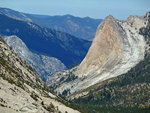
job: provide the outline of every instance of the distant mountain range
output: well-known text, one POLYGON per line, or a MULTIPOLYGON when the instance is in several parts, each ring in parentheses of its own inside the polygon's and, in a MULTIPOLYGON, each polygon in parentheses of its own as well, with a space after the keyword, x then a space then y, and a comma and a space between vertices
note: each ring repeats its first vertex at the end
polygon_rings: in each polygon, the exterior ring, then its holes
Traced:
POLYGON ((33 14, 29 14, 23 13, 6 8, 0 8, 0 12, 1 12, 13 18, 17 19, 31 22, 36 24, 42 27, 46 27, 52 29, 56 29, 54 30, 65 32, 70 34, 76 37, 78 37, 87 40, 92 40, 94 38, 95 32, 97 28, 97 27, 102 20, 103 19, 95 19, 88 17, 83 18, 77 17, 71 16, 73 15, 56 16, 38 15, 33 14))
POLYGON ((58 59, 68 67, 69 66, 73 64, 77 64, 80 63, 86 54, 91 43, 92 42, 81 39, 75 37, 69 34, 54 30, 49 29, 47 28, 41 27, 35 24, 28 21, 24 21, 13 18, 1 12, 0 15, 0 34, 3 35, 9 36, 11 35, 15 35, 21 39, 26 45, 29 49, 37 53, 39 53, 48 56, 55 57, 58 59))

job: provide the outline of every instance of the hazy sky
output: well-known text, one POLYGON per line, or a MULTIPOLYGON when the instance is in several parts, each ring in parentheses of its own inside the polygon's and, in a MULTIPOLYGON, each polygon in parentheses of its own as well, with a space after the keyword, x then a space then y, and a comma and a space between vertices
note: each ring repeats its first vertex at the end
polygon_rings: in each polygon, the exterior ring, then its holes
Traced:
POLYGON ((108 15, 111 14, 115 17, 119 19, 125 19, 130 15, 143 15, 148 11, 150 11, 150 0, 0 0, 0 7, 4 7, 13 9, 18 11, 35 14, 54 15, 59 15, 70 14, 76 16, 84 17, 87 16, 95 18, 104 18, 108 15))

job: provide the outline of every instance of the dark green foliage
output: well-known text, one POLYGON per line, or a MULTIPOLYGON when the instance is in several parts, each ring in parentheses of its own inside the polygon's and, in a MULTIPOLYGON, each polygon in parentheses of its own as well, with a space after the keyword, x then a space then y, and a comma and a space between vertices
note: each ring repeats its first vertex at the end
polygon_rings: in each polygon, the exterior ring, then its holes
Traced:
POLYGON ((63 76, 60 80, 61 83, 65 78, 63 76))
POLYGON ((71 72, 70 74, 65 76, 67 76, 67 79, 64 81, 62 82, 69 82, 74 80, 78 77, 73 74, 71 72))
POLYGON ((150 112, 150 108, 145 108, 131 107, 124 107, 120 106, 114 107, 103 107, 105 106, 101 107, 98 105, 88 105, 84 106, 86 105, 81 105, 80 106, 85 108, 83 109, 87 112, 85 113, 149 113, 150 112))
POLYGON ((33 93, 32 91, 30 96, 36 101, 38 101, 39 96, 34 92, 33 93))
POLYGON ((41 105, 44 105, 44 102, 42 100, 41 105))
POLYGON ((53 108, 50 107, 52 106, 43 106, 44 108, 45 109, 50 112, 54 112, 53 108))
POLYGON ((63 96, 68 96, 66 95, 70 94, 70 89, 66 89, 68 90, 64 90, 62 93, 63 96))
POLYGON ((147 56, 144 61, 141 61, 138 65, 133 68, 127 73, 123 75, 117 77, 110 81, 111 80, 103 81, 106 82, 102 85, 98 85, 95 89, 93 89, 89 92, 88 96, 82 97, 79 98, 74 100, 74 102, 81 106, 82 105, 81 109, 82 108, 89 112, 90 113, 94 113, 94 112, 90 110, 95 110, 95 113, 105 113, 105 112, 99 112, 102 111, 106 111, 106 112, 111 111, 110 113, 116 113, 114 112, 124 113, 124 111, 129 110, 127 113, 146 113, 150 108, 138 108, 140 105, 141 104, 145 106, 146 106, 146 104, 150 98, 150 92, 149 94, 150 86, 149 88, 150 82, 150 56, 147 56), (114 111, 118 109, 122 110, 120 111, 114 111), (117 107, 120 106, 122 107, 117 107))
POLYGON ((150 14, 149 17, 148 22, 149 22, 146 27, 147 28, 141 28, 139 32, 139 33, 145 37, 145 38, 150 40, 150 14))
POLYGON ((64 105, 73 109, 81 112, 82 113, 86 113, 85 110, 82 109, 77 105, 73 102, 71 101, 66 101, 63 99, 59 97, 55 99, 58 100, 56 101, 63 103, 64 105))
MULTIPOLYGON (((77 77, 77 76, 74 75, 73 72, 70 71, 69 73, 64 76, 62 76, 60 75, 62 74, 58 74, 61 76, 60 78, 58 83, 54 83, 54 84, 48 87, 52 90, 54 90, 55 89, 62 84, 65 83, 72 81, 73 81, 78 78, 77 77)), ((64 91, 65 96, 66 95, 66 91, 64 91)), ((69 91, 68 90, 68 92, 69 92, 69 91)), ((68 94, 68 93, 67 92, 67 94, 68 94)))
POLYGON ((45 106, 44 108, 48 111, 53 112, 55 112, 55 108, 53 104, 51 102, 49 106, 45 106))
POLYGON ((5 105, 0 103, 0 106, 4 107, 8 107, 5 105))

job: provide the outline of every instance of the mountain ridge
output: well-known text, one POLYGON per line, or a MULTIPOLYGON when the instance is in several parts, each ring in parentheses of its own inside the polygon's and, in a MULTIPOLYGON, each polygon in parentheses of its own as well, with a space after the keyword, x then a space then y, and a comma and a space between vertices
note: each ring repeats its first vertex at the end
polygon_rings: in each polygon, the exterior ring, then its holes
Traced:
POLYGON ((98 28, 95 38, 93 41, 91 46, 86 56, 82 62, 76 67, 70 70, 59 72, 55 74, 48 78, 47 83, 47 85, 59 94, 65 94, 65 96, 73 94, 79 91, 79 92, 95 84, 106 80, 123 74, 126 73, 132 68, 137 65, 140 61, 144 59, 146 46, 147 46, 144 36, 139 33, 140 29, 144 27, 148 24, 149 13, 148 13, 144 16, 131 16, 126 20, 128 21, 120 21, 116 19, 115 19, 111 16, 106 17, 103 22, 102 22, 98 28), (102 48, 100 47, 105 47, 105 51, 104 52, 102 48), (87 68, 87 63, 88 65, 91 68, 87 68), (66 80, 67 77, 70 81, 66 80), (66 78, 62 80, 61 78, 66 78))
POLYGON ((91 42, 85 40, 79 39, 73 36, 66 33, 60 32, 53 30, 45 28, 43 28, 35 24, 29 22, 21 21, 11 18, 3 14, 0 14, 0 21, 1 25, 0 30, 0 34, 8 36, 13 35, 15 35, 19 37, 27 46, 30 50, 41 53, 45 55, 55 57, 62 61, 64 65, 68 67, 73 64, 77 64, 82 60, 86 53, 88 48, 89 48, 91 42))
POLYGON ((91 41, 94 37, 95 33, 95 31, 98 25, 102 20, 103 19, 95 19, 87 17, 82 18, 80 17, 73 16, 68 14, 69 15, 65 15, 59 16, 60 15, 53 16, 43 15, 29 14, 23 13, 6 8, 0 8, 0 12, 1 12, 13 18, 20 20, 31 22, 36 24, 42 27, 46 27, 52 29, 56 29, 54 30, 65 32, 70 34, 76 37, 78 37, 82 39, 89 40, 91 41))

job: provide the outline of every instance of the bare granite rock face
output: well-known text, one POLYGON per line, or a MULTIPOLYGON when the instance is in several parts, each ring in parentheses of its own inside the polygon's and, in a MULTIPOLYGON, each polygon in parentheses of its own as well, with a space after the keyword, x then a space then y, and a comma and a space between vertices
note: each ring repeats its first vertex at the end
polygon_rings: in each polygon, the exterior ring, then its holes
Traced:
POLYGON ((78 77, 86 76, 91 73, 98 71, 102 71, 104 68, 109 70, 115 66, 120 60, 120 53, 122 48, 121 47, 122 42, 121 37, 125 38, 125 34, 124 36, 122 31, 121 33, 121 28, 117 23, 115 19, 111 16, 108 16, 100 25, 97 30, 96 35, 90 48, 86 56, 79 66, 78 67, 77 72, 76 70, 75 75, 80 76, 78 77))
POLYGON ((58 93, 63 94, 65 90, 66 93, 67 91, 66 95, 69 95, 87 88, 95 84, 108 79, 114 77, 121 75, 127 72, 133 67, 139 63, 140 61, 144 59, 145 51, 146 47, 147 47, 145 39, 139 32, 140 28, 146 27, 148 22, 149 14, 148 12, 145 16, 131 16, 126 20, 128 21, 120 21, 111 16, 106 17, 97 29, 96 35, 88 52, 86 56, 79 66, 75 67, 74 69, 61 72, 55 74, 51 77, 48 78, 47 83, 48 86, 53 87, 55 86, 55 91, 58 93), (66 76, 71 75, 67 73, 70 73, 75 76, 76 76, 76 80, 67 81, 66 83, 66 80, 62 81, 61 80, 62 84, 58 85, 58 81, 63 77, 67 78, 66 76))
POLYGON ((18 37, 14 35, 10 36, 7 36, 3 37, 4 41, 10 46, 8 47, 11 47, 13 51, 17 53, 19 57, 20 56, 23 59, 39 74, 42 79, 43 80, 45 81, 48 75, 53 74, 55 72, 61 71, 67 68, 66 67, 59 59, 58 59, 54 57, 50 57, 42 54, 33 52, 27 48, 27 47, 23 41, 18 37))
POLYGON ((47 113, 51 112, 58 113, 67 113, 65 112, 72 113, 79 113, 78 111, 66 106, 62 103, 61 103, 59 98, 50 93, 48 89, 44 86, 44 84, 36 72, 34 72, 32 68, 23 60, 15 54, 3 40, 0 35, 0 113, 17 113, 47 113))

